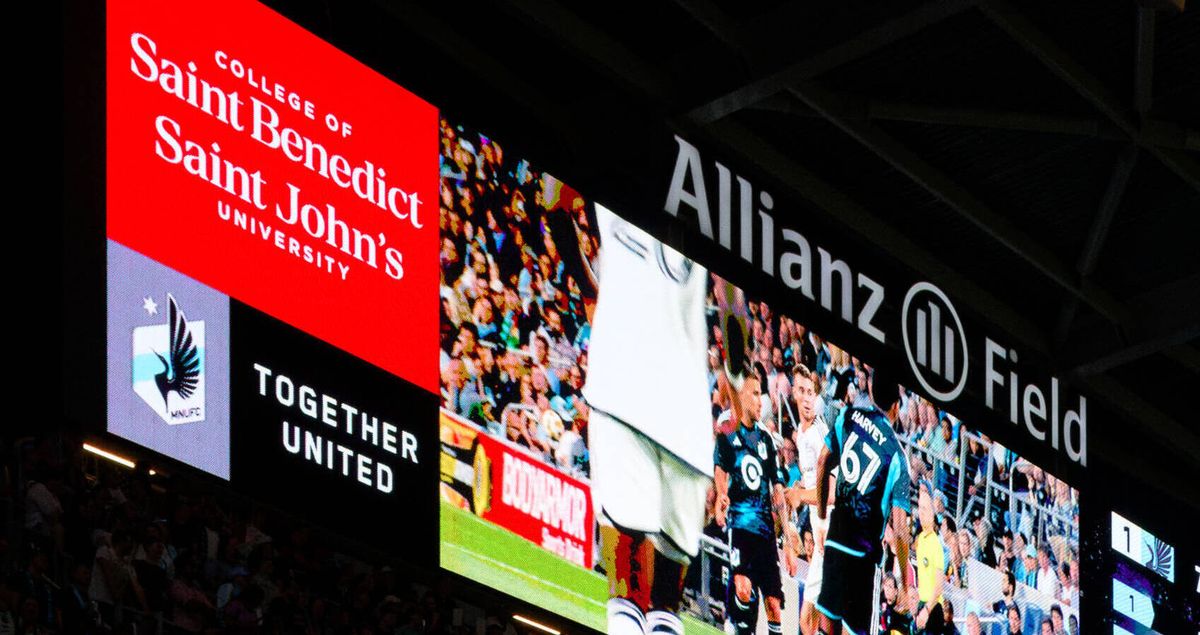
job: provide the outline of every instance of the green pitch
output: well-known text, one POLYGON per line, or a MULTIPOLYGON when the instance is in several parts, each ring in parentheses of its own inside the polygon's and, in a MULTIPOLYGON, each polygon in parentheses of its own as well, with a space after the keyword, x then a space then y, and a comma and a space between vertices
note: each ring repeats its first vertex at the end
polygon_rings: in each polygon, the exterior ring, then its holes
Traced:
MULTIPOLYGON (((504 529, 486 522, 472 513, 442 502, 440 562, 446 569, 507 593, 534 605, 603 632, 606 626, 605 603, 607 599, 606 581, 600 574, 579 567, 504 529)), ((722 631, 688 616, 684 616, 685 629, 689 634, 722 635, 722 631)))

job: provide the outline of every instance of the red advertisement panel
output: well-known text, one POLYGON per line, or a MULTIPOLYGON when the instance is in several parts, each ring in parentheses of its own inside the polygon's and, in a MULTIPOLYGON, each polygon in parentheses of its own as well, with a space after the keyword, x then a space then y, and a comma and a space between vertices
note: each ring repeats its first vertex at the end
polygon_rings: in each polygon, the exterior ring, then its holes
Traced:
POLYGON ((251 305, 429 390, 436 390, 438 118, 435 108, 262 5, 244 0, 223 0, 201 3, 122 2, 109 4, 107 32, 107 236, 188 276, 251 305))
POLYGON ((479 434, 478 439, 483 456, 482 462, 477 456, 475 470, 486 469, 490 479, 489 495, 482 499, 476 491, 477 512, 485 519, 511 531, 574 563, 589 569, 593 566, 592 550, 594 525, 590 487, 583 482, 568 476, 537 460, 485 434, 479 434))

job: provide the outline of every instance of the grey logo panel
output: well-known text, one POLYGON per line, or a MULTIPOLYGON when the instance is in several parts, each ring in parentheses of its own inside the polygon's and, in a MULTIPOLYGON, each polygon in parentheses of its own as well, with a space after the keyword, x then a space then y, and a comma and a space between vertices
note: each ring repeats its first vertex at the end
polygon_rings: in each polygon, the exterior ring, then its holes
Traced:
POLYGON ((110 239, 108 243, 107 294, 107 431, 226 480, 230 473, 229 358, 229 298, 110 239))

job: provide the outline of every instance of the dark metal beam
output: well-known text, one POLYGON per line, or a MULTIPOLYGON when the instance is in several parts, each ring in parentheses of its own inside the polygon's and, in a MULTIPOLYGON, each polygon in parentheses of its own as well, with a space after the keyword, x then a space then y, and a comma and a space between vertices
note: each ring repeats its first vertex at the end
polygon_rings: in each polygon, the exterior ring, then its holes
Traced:
POLYGON ((374 0, 375 4, 413 32, 424 35, 430 42, 440 45, 449 58, 468 68, 477 69, 482 80, 490 83, 492 87, 543 119, 554 123, 557 129, 563 129, 567 123, 556 109, 549 107, 545 100, 538 98, 539 91, 524 78, 515 73, 498 58, 482 49, 451 26, 417 5, 402 6, 383 0, 374 0))
MULTIPOLYGON (((1181 423, 1132 391, 1121 382, 1105 375, 1094 375, 1074 382, 1090 391, 1090 399, 1096 400, 1105 409, 1129 420, 1144 423, 1143 430, 1153 435, 1164 447, 1176 450, 1186 457, 1200 457, 1200 439, 1194 429, 1181 423)), ((1129 448, 1113 442, 1122 438, 1119 430, 1101 430, 1089 437, 1089 443, 1093 443, 1107 456, 1124 461, 1129 455, 1129 448)), ((1162 476, 1171 476, 1162 472, 1163 466, 1152 462, 1144 467, 1158 472, 1162 476)), ((1200 488, 1193 488, 1194 492, 1189 495, 1190 504, 1196 505, 1200 488)))
MULTIPOLYGON (((1137 146, 1131 146, 1121 153, 1116 162, 1087 237, 1084 247, 1076 264, 1076 268, 1081 280, 1089 277, 1095 268, 1101 249, 1105 243, 1112 220, 1124 194, 1137 159, 1137 146)), ((1065 298, 1056 323, 1054 341, 1056 346, 1061 345, 1065 340, 1078 308, 1078 297, 1069 293, 1065 298)))
POLYGON ((744 56, 752 51, 741 29, 736 25, 731 23, 724 11, 710 0, 674 0, 674 2, 686 11, 698 22, 729 47, 736 54, 744 56))
POLYGON ((593 57, 600 56, 610 63, 600 64, 599 68, 620 83, 630 86, 651 97, 663 107, 671 105, 678 93, 671 78, 646 65, 632 52, 587 21, 575 14, 561 3, 550 0, 507 0, 508 4, 517 10, 527 21, 564 41, 573 49, 593 57))
POLYGON ((1142 7, 1138 9, 1135 56, 1134 89, 1134 109, 1142 118, 1151 110, 1152 96, 1155 29, 1157 12, 1148 8, 1142 7))
POLYGON ((1092 137, 1104 139, 1118 139, 1123 138, 1116 130, 1097 119, 1093 119, 1034 113, 1028 113, 982 109, 942 107, 871 100, 867 105, 867 117, 876 120, 901 121, 967 127, 986 128, 1092 137))
MULTIPOLYGON (((931 25, 962 12, 976 4, 979 0, 932 0, 909 13, 868 30, 838 45, 760 77, 744 85, 690 109, 685 116, 697 124, 711 123, 783 90, 795 82, 810 79, 910 36, 931 25)), ((729 35, 728 26, 713 18, 701 5, 693 13, 696 19, 709 28, 725 32, 720 38, 725 41, 737 40, 729 35)), ((691 5, 693 0, 679 0, 686 6, 691 5)))
POLYGON ((1004 216, 992 210, 965 188, 911 151, 889 134, 867 122, 845 116, 846 106, 833 95, 809 82, 801 82, 787 90, 843 131, 948 205, 960 215, 1034 267, 1065 290, 1074 295, 1117 324, 1128 321, 1128 311, 1110 295, 1087 281, 1080 282, 1072 271, 1058 260, 1056 256, 1019 230, 1004 216))
POLYGON ((1172 171, 1196 190, 1200 192, 1200 163, 1182 153, 1158 147, 1143 135, 1141 130, 1128 116, 1127 112, 1098 79, 1089 73, 1050 38, 1005 0, 984 0, 979 6, 987 17, 1113 123, 1132 140, 1158 159, 1172 171))
POLYGON ((1138 148, 1130 147, 1121 152, 1114 167, 1083 249, 1076 264, 1076 271, 1083 276, 1088 276, 1093 272, 1106 239, 1114 215, 1120 204, 1138 157, 1138 148))
POLYGON ((1072 369, 1071 374, 1080 377, 1085 377, 1095 375, 1176 346, 1182 345, 1200 336, 1200 323, 1193 323, 1175 331, 1135 342, 1125 347, 1100 357, 1077 365, 1072 369))
POLYGON ((1130 298, 1129 305, 1139 307, 1136 323, 1124 330, 1120 342, 1102 349, 1092 343, 1103 340, 1104 327, 1073 333, 1072 340, 1078 345, 1084 345, 1067 361, 1072 374, 1079 377, 1094 375, 1159 352, 1163 352, 1186 366, 1194 364, 1200 353, 1187 344, 1200 336, 1200 294, 1196 293, 1200 286, 1200 272, 1166 283, 1130 298))
MULTIPOLYGON (((1076 117, 1051 114, 940 106, 889 101, 861 97, 835 92, 839 100, 847 104, 847 116, 876 121, 894 121, 964 127, 1066 135, 1093 138, 1108 141, 1129 141, 1129 137, 1106 119, 1095 117, 1076 117)), ((1146 120, 1141 129, 1146 142, 1162 147, 1182 150, 1200 149, 1200 134, 1177 124, 1158 120, 1146 120)), ((785 93, 773 95, 747 107, 746 110, 784 113, 807 118, 822 118, 821 114, 794 99, 789 98, 785 93)))
POLYGON ((1186 369, 1200 376, 1200 352, 1195 345, 1189 345, 1185 344, 1168 348, 1162 351, 1163 355, 1181 365, 1186 369))

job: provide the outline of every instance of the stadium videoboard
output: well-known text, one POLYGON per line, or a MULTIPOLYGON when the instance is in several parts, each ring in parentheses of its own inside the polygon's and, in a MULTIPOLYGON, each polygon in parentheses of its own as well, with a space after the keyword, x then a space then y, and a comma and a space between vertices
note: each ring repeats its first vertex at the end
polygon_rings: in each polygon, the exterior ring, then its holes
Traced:
POLYGON ((803 204, 775 197, 769 184, 668 129, 635 150, 647 180, 578 190, 509 145, 445 113, 260 4, 226 0, 192 8, 137 2, 109 2, 107 20, 106 201, 107 431, 421 566, 439 566, 601 632, 807 632, 842 621, 857 632, 1194 632, 1200 573, 1196 547, 1120 504, 1139 498, 1089 458, 1088 429, 1110 419, 980 316, 961 311, 937 283, 803 214, 803 204))

